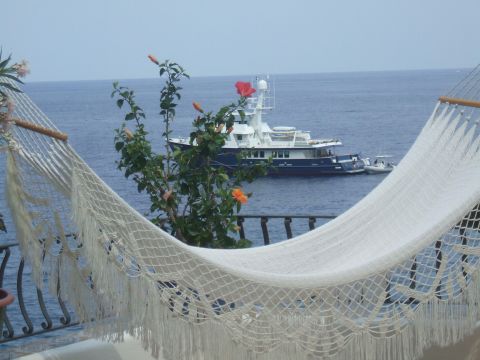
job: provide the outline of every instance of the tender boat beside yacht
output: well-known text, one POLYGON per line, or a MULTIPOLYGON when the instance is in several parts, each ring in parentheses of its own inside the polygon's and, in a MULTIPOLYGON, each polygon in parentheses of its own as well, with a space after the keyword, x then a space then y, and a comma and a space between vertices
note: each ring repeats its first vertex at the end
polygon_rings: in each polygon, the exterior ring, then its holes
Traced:
POLYGON ((366 164, 364 167, 366 173, 369 174, 379 174, 388 173, 394 170, 395 169, 395 165, 387 160, 388 159, 392 157, 393 156, 387 155, 377 155, 375 158, 374 162, 370 164, 366 164))
MULTIPOLYGON (((237 114, 233 130, 229 135, 223 148, 224 150, 216 159, 217 165, 232 169, 239 165, 237 155, 243 151, 246 155, 241 161, 241 165, 251 165, 272 159, 272 164, 269 175, 325 175, 356 174, 364 172, 365 163, 358 153, 348 154, 337 154, 335 150, 343 144, 340 140, 332 138, 312 139, 309 131, 298 130, 291 126, 278 126, 271 128, 263 119, 266 110, 272 110, 271 106, 266 106, 268 87, 267 81, 262 79, 257 82, 258 98, 249 98, 249 104, 245 112, 245 116, 243 120, 237 114)), ((185 149, 191 146, 188 138, 171 138, 169 143, 172 148, 177 147, 185 149)))

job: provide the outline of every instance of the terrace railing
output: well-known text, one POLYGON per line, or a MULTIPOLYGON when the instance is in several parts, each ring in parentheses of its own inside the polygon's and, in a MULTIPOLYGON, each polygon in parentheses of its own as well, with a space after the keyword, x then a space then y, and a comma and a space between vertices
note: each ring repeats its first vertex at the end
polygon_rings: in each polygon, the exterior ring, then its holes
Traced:
MULTIPOLYGON (((30 267, 26 266, 25 262, 20 253, 19 247, 17 243, 8 243, 4 245, 0 245, 0 286, 13 293, 15 297, 14 303, 7 307, 7 311, 4 318, 3 330, 0 336, 0 345, 7 342, 45 333, 78 325, 78 322, 74 321, 74 314, 69 310, 60 296, 53 296, 49 293, 45 294, 33 284, 30 276, 31 272, 30 267)), ((59 289, 57 285, 57 295, 59 289)))
MULTIPOLYGON (((54 331, 68 328, 78 325, 74 314, 65 304, 59 295, 53 296, 49 293, 45 294, 32 283, 30 275, 32 270, 26 265, 20 253, 18 243, 8 242, 0 247, 0 286, 12 292, 15 296, 15 302, 7 308, 3 326, 3 332, 0 336, 0 350, 3 344, 28 337, 45 334, 54 331)), ((256 246, 263 244, 267 245, 273 242, 278 242, 313 229, 318 225, 333 219, 333 215, 249 215, 238 215, 239 237, 251 239, 256 246)), ((60 293, 57 285, 56 294, 60 293)))

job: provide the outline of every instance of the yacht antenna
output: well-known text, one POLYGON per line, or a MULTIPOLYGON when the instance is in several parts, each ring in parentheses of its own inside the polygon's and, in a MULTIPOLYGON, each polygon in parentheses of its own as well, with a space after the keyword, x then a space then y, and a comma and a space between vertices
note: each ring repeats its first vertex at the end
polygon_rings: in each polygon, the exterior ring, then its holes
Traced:
POLYGON ((273 109, 277 108, 276 107, 276 91, 275 80, 275 76, 273 79, 273 109))

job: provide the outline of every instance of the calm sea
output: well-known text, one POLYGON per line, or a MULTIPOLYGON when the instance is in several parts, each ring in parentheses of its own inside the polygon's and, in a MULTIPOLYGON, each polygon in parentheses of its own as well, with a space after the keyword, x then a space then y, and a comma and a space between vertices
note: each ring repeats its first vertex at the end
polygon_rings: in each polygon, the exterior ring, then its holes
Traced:
MULTIPOLYGON (((373 156, 382 153, 391 154, 397 163, 406 153, 433 109, 438 96, 446 92, 465 75, 466 70, 434 70, 428 71, 376 72, 271 76, 271 84, 275 89, 275 109, 265 117, 270 126, 287 125, 310 131, 313 138, 339 137, 345 145, 336 152, 359 152, 366 156, 373 156)), ((28 84, 25 90, 38 105, 58 126, 61 130, 69 134, 69 141, 86 161, 111 187, 139 210, 144 211, 149 207, 144 198, 138 195, 134 183, 125 180, 114 164, 117 157, 113 147, 113 129, 120 125, 124 113, 117 109, 111 97, 112 81, 77 81, 73 82, 43 82, 28 84)), ((382 180, 383 176, 362 176, 303 178, 265 178, 245 187, 255 195, 243 209, 243 213, 298 214, 341 213, 364 196, 382 180)), ((177 111, 178 115, 173 126, 173 135, 188 135, 195 112, 191 101, 199 101, 205 109, 215 110, 237 98, 233 84, 238 80, 250 81, 255 78, 244 77, 213 77, 193 78, 184 82, 183 97, 177 111)), ((136 90, 138 103, 143 107, 148 116, 147 127, 158 151, 163 151, 161 135, 163 124, 159 114, 158 95, 161 84, 158 79, 126 80, 119 82, 136 90)), ((0 210, 5 206, 2 200, 0 210)))
MULTIPOLYGON (((272 126, 288 125, 311 131, 312 138, 340 137, 345 146, 336 152, 359 152, 364 156, 374 156, 381 153, 392 155, 395 162, 400 161, 415 139, 434 107, 438 96, 447 92, 466 74, 467 70, 427 70, 419 71, 345 73, 270 76, 270 83, 275 89, 275 109, 264 119, 272 126)), ((110 97, 113 81, 76 81, 72 82, 39 82, 26 85, 25 91, 58 126, 63 131, 69 134, 69 141, 90 166, 118 193, 142 213, 149 207, 145 196, 139 195, 133 182, 125 179, 115 166, 117 156, 113 146, 113 129, 119 126, 124 114, 110 97)), ((253 196, 241 211, 246 214, 340 214, 371 191, 386 176, 382 175, 357 175, 337 177, 316 177, 263 178, 245 186, 246 190, 253 192, 253 196)), ((251 81, 255 78, 243 77, 200 77, 185 81, 182 101, 177 110, 177 117, 173 126, 173 135, 188 135, 195 112, 191 105, 193 101, 199 101, 205 110, 215 110, 237 98, 234 87, 236 80, 251 81)), ((162 152, 163 146, 161 136, 163 124, 159 114, 158 100, 161 83, 158 79, 125 80, 120 83, 136 90, 138 104, 143 107, 148 117, 146 125, 157 150, 162 152)), ((0 212, 7 216, 8 238, 13 240, 14 234, 5 203, 5 195, 0 191, 0 212)), ((7 272, 4 286, 16 284, 13 269, 7 272)), ((256 233, 247 234, 258 245, 260 241, 256 233)), ((4 169, 4 158, 0 157, 1 162, 0 169, 4 169)), ((305 231, 307 227, 297 229, 296 233, 305 231)), ((3 189, 4 178, 0 177, 0 185, 3 189)), ((0 235, 0 243, 5 239, 0 235)))

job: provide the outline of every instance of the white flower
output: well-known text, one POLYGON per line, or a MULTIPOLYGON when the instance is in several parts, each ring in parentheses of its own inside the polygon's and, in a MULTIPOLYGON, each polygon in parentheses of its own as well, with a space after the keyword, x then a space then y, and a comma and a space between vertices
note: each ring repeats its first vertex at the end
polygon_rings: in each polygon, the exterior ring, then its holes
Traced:
POLYGON ((7 106, 7 114, 10 115, 13 113, 15 106, 15 102, 9 97, 7 97, 5 103, 6 108, 7 106))
POLYGON ((30 73, 30 69, 29 68, 28 63, 26 60, 22 60, 21 62, 14 65, 14 67, 16 71, 18 76, 22 78, 29 74, 30 73))

